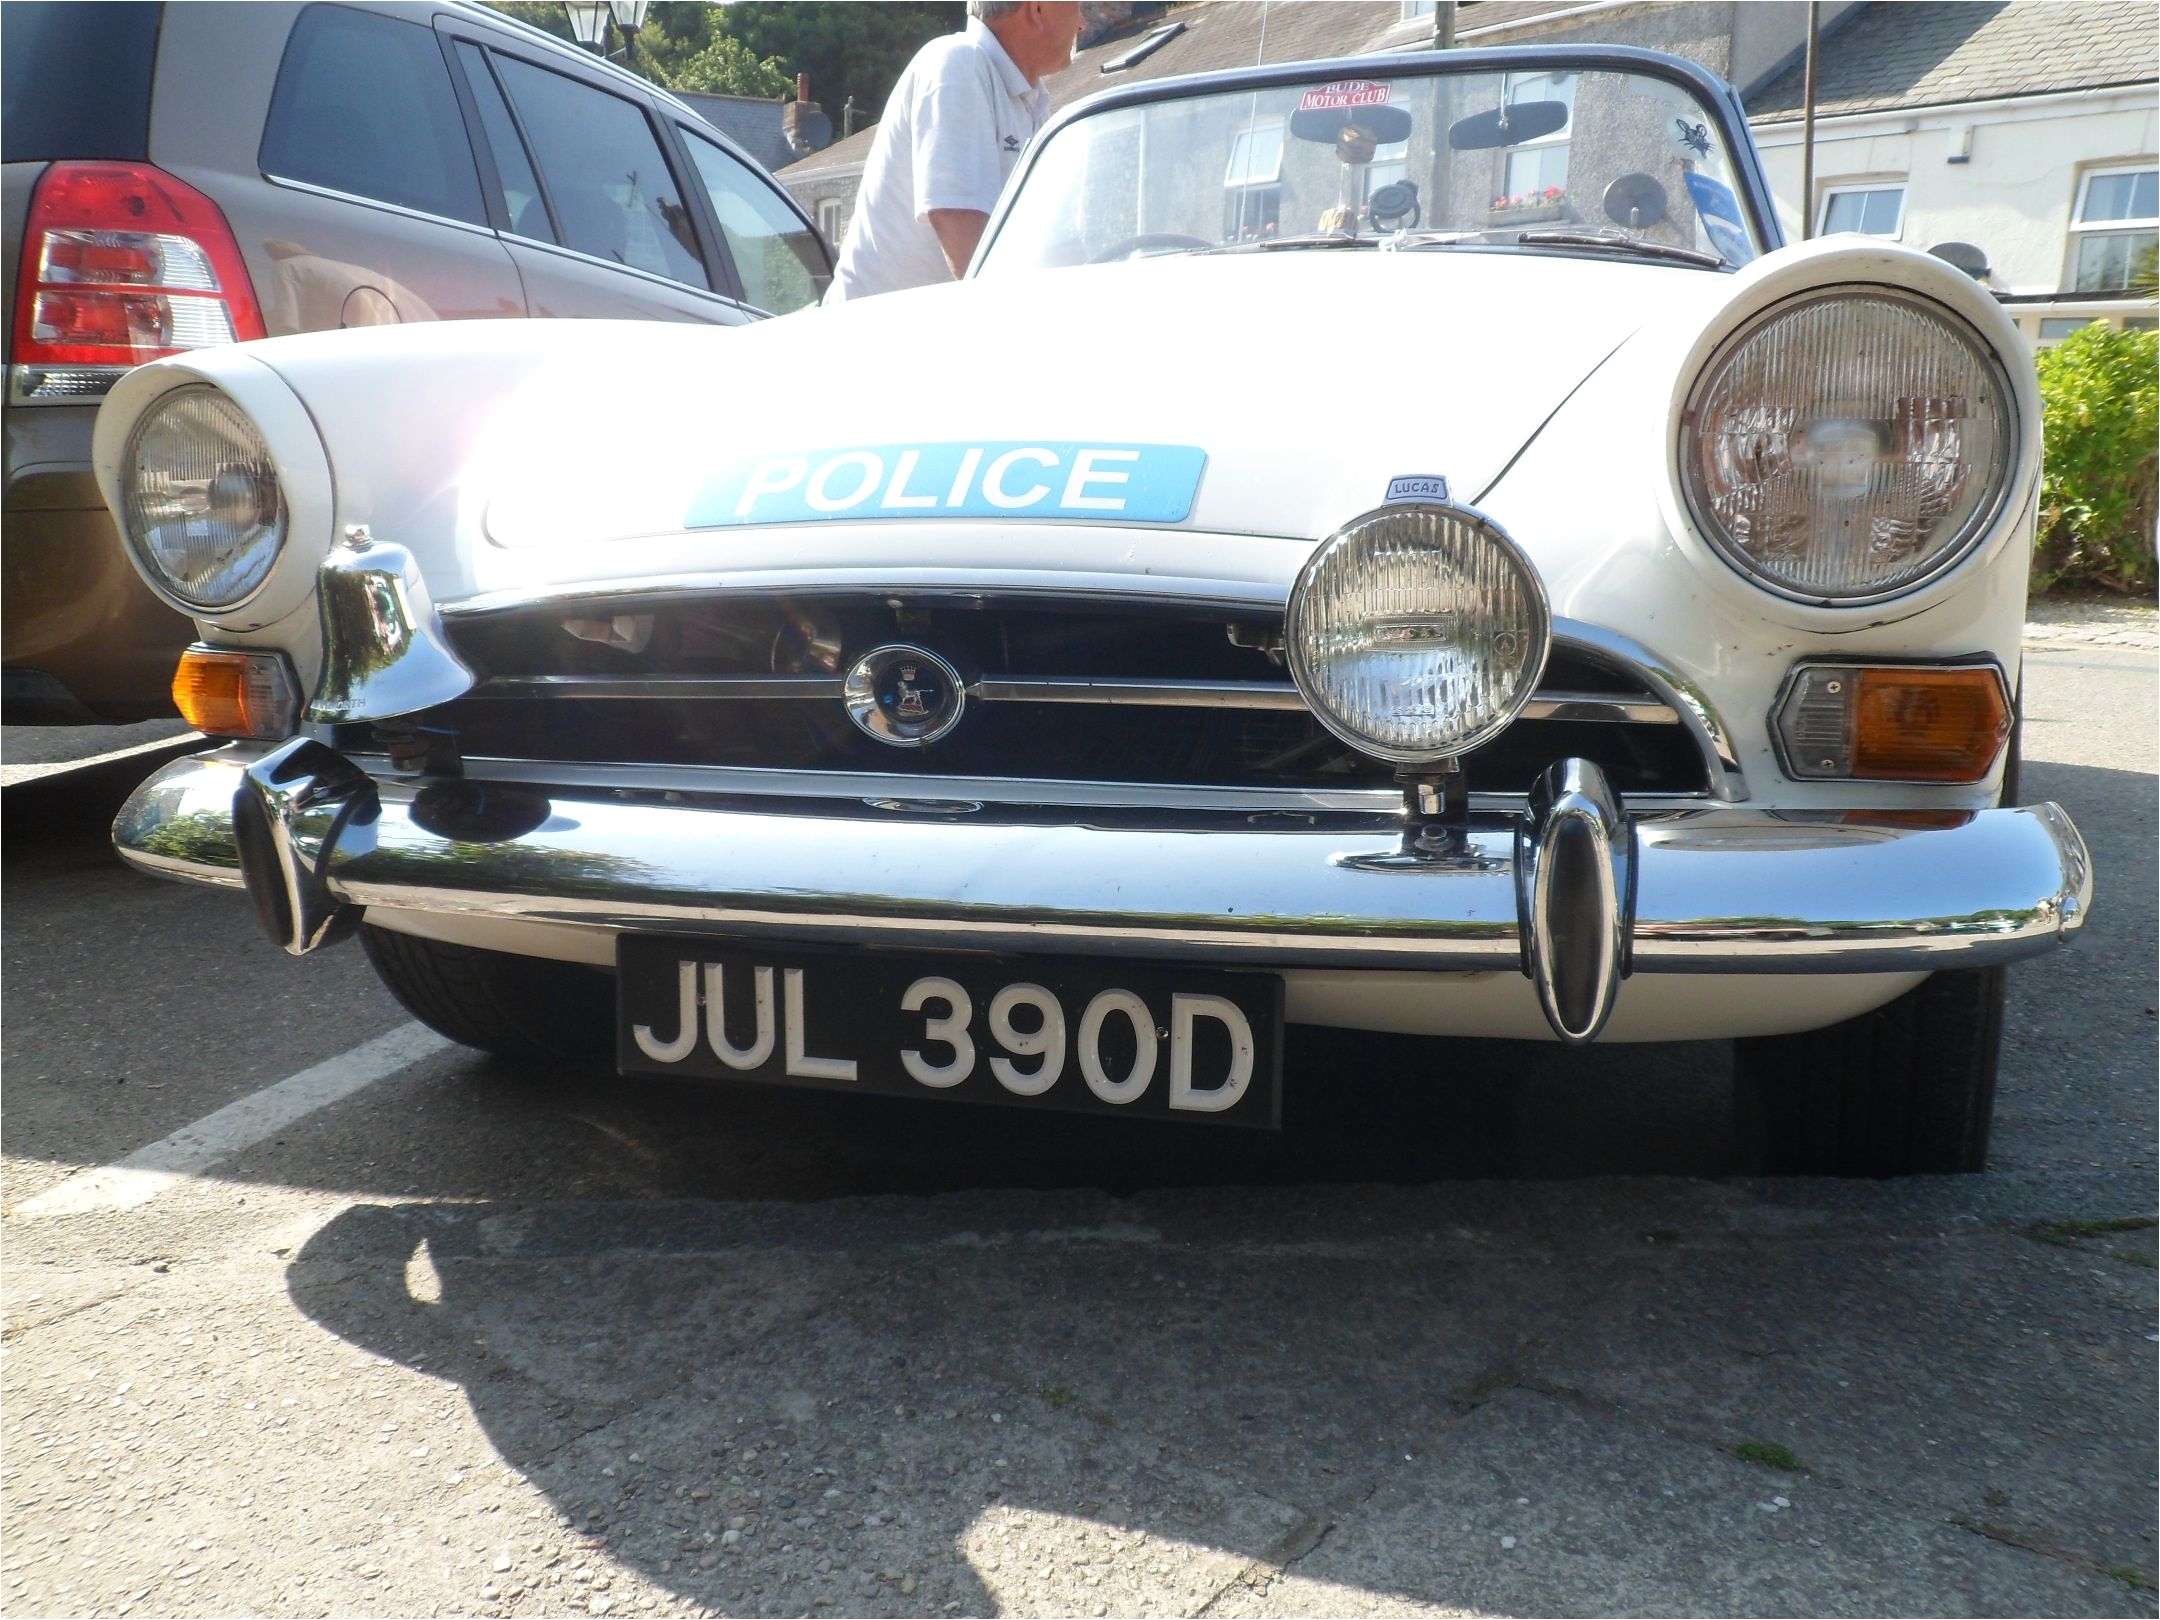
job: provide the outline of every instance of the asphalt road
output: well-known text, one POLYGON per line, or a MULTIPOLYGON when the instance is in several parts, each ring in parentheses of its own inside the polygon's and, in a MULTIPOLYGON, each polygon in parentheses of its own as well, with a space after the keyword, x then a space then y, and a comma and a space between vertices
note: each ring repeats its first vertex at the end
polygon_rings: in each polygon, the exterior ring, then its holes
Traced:
POLYGON ((11 1615, 442 1614, 2153 1613, 2155 1573, 2155 666, 2149 616, 2137 635, 2046 637, 2029 662, 2025 796, 2065 802, 2094 847, 2100 895, 2080 944, 2016 970, 1990 1173, 1888 1185, 1736 1177, 1723 1047, 1595 1049, 1294 1036, 1280 1139, 518 1070, 416 1036, 352 947, 292 962, 263 942, 240 898, 151 881, 120 868, 102 840, 140 759, 12 782, 4 800, 4 1360, 0 1360, 0 1609, 11 1615))

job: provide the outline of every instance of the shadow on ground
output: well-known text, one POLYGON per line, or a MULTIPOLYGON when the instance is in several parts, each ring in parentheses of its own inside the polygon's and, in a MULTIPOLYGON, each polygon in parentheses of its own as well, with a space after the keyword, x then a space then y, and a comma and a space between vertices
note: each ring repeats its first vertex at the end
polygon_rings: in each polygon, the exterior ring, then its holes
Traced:
MULTIPOLYGON (((1974 1222, 1963 1182, 1830 1190, 1773 1204, 1745 1185, 1649 1181, 1305 1191, 979 1192, 787 1206, 701 1203, 354 1206, 289 1262, 290 1295, 314 1321, 359 1346, 461 1387, 494 1449, 610 1562, 688 1600, 737 1614, 1087 1612, 1347 1612, 1408 1601, 1514 1612, 2147 1613, 2152 1547, 2151 1232, 2042 1234, 1974 1222)), ((551 1608, 577 1593, 530 1572, 519 1596, 551 1608)))

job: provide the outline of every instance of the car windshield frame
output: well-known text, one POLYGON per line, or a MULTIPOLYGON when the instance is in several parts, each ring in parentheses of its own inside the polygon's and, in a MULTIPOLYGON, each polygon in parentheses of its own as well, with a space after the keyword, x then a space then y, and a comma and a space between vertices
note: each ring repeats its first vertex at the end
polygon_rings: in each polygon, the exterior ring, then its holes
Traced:
MULTIPOLYGON (((1692 97, 1716 124, 1731 163, 1731 187, 1761 255, 1787 245, 1737 90, 1721 78, 1687 59, 1637 47, 1520 45, 1308 60, 1162 78, 1113 87, 1073 103, 1054 115, 1031 142, 995 207, 966 274, 973 279, 989 264, 1008 220, 1047 151, 1071 125, 1108 113, 1170 101, 1347 81, 1486 74, 1613 73, 1661 80, 1692 97)), ((1568 252, 1596 251, 1592 243, 1539 249, 1568 252)))

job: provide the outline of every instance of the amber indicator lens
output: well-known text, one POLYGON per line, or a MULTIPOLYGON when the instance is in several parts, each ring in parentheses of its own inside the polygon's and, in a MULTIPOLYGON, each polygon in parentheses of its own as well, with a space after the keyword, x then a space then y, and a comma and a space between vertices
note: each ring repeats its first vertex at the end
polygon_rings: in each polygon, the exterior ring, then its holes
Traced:
POLYGON ((2008 735, 2010 715, 1999 674, 1990 666, 1955 669, 1860 669, 1853 775, 1866 779, 1969 783, 1985 778, 2008 735))
POLYGON ((1776 716, 1777 732, 1789 773, 1798 778, 1974 784, 1985 778, 1999 756, 2010 729, 2010 706, 2001 672, 1992 664, 1949 667, 1810 665, 1796 671, 1776 716))
POLYGON ((175 674, 172 691, 177 708, 190 726, 206 735, 276 740, 292 734, 295 719, 296 685, 281 654, 249 653, 194 647, 184 653, 175 674))

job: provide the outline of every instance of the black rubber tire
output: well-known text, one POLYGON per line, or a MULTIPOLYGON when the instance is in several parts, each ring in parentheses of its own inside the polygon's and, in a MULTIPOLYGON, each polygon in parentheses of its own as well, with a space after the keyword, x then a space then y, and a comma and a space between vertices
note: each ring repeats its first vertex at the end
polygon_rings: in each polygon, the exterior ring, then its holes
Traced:
POLYGON ((1996 967, 1941 971, 1881 1009, 1824 1030, 1735 1041, 1736 1124, 1742 1157, 1759 1173, 1859 1177, 1978 1172, 1985 1167, 2000 1051, 2007 969, 1996 967))
POLYGON ((364 925, 359 929, 363 948, 385 986, 416 1019, 455 1042, 521 1062, 558 1063, 612 1052, 614 1037, 613 975, 605 970, 576 964, 505 954, 431 940, 364 925))

